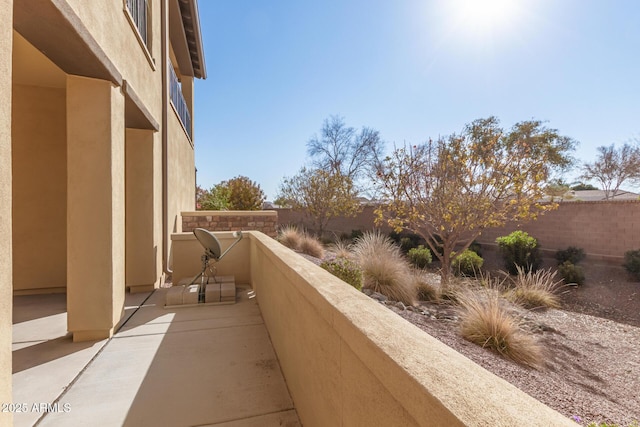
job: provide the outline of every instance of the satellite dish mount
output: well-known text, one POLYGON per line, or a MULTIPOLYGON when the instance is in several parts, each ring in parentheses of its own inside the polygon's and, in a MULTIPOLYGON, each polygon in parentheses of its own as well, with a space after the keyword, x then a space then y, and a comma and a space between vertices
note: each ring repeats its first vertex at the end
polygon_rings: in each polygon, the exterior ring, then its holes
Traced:
POLYGON ((205 286, 208 282, 206 271, 209 269, 215 282, 216 274, 216 264, 237 244, 242 240, 243 236, 241 231, 235 231, 232 236, 237 239, 223 252, 222 252, 220 243, 214 234, 207 230, 202 228, 197 228, 192 231, 196 238, 203 247, 205 251, 201 257, 202 265, 202 271, 193 279, 189 285, 194 285, 200 278, 199 302, 204 302, 205 294, 205 286), (209 263, 213 261, 213 266, 209 263))

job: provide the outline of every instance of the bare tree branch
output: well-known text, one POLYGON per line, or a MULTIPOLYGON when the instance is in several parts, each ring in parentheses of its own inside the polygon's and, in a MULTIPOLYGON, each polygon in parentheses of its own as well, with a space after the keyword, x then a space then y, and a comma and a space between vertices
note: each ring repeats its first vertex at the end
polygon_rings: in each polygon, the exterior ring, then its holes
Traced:
POLYGON ((607 200, 615 197, 622 185, 626 182, 632 184, 640 184, 640 145, 633 146, 627 143, 618 149, 614 145, 598 147, 598 158, 592 163, 585 163, 582 168, 583 172, 581 178, 588 180, 595 180, 601 184, 607 200))

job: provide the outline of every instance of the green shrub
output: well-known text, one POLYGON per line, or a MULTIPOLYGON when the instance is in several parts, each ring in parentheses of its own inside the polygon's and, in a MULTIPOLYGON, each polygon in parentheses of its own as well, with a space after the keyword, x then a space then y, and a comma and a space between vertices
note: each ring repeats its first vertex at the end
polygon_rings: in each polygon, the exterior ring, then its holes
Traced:
POLYGON ((585 276, 583 270, 580 266, 574 264, 569 261, 565 261, 558 266, 558 272, 563 279, 565 284, 571 283, 575 283, 580 285, 584 284, 585 276))
POLYGON ((346 258, 336 258, 335 260, 323 262, 320 266, 345 282, 349 284, 358 290, 362 290, 363 280, 363 274, 361 268, 354 262, 346 258))
POLYGON ((410 249, 407 254, 411 263, 416 267, 421 269, 426 267, 432 262, 432 258, 431 251, 427 248, 420 244, 418 247, 410 249))
POLYGON ((465 276, 475 276, 480 272, 483 264, 483 259, 475 252, 469 249, 467 249, 457 255, 452 252, 452 266, 454 274, 465 276))
POLYGON ((389 238, 398 245, 403 252, 406 253, 410 250, 419 246, 424 240, 418 235, 414 233, 410 233, 404 232, 402 233, 392 232, 389 234, 389 238))
POLYGON ((576 247, 571 246, 566 249, 558 251, 555 256, 557 261, 558 261, 558 265, 568 262, 575 265, 582 261, 586 256, 583 249, 576 247))
POLYGON ((633 275, 637 280, 640 280, 640 249, 638 250, 633 250, 625 252, 625 263, 623 264, 627 271, 633 275))
POLYGON ((470 245, 468 249, 474 252, 479 256, 482 257, 482 249, 481 244, 474 240, 470 245))
POLYGON ((363 235, 363 231, 358 229, 352 229, 350 234, 345 232, 341 234, 340 239, 340 240, 347 241, 351 243, 363 235))
POLYGON ((498 237, 496 240, 503 258, 505 268, 511 274, 517 274, 517 268, 518 266, 531 271, 535 271, 542 265, 542 258, 539 249, 537 240, 529 235, 525 232, 518 230, 506 236, 498 237))

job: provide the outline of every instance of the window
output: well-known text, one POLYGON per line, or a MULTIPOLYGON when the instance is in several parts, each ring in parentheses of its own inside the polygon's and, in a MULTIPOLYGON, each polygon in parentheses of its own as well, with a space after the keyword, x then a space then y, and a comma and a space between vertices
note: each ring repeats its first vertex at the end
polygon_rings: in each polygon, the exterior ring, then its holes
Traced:
POLYGON ((151 36, 150 17, 151 16, 150 9, 149 0, 126 0, 126 8, 133 23, 137 29, 140 37, 146 47, 150 51, 151 36))

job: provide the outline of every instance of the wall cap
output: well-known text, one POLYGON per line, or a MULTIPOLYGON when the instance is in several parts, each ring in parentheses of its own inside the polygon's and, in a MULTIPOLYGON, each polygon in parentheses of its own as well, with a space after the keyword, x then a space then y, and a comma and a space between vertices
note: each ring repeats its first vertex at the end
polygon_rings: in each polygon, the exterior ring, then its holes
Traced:
POLYGON ((185 211, 181 212, 182 217, 189 216, 195 217, 206 216, 222 216, 220 217, 229 216, 272 216, 277 217, 277 211, 273 210, 242 211, 234 210, 202 210, 198 211, 185 211))

